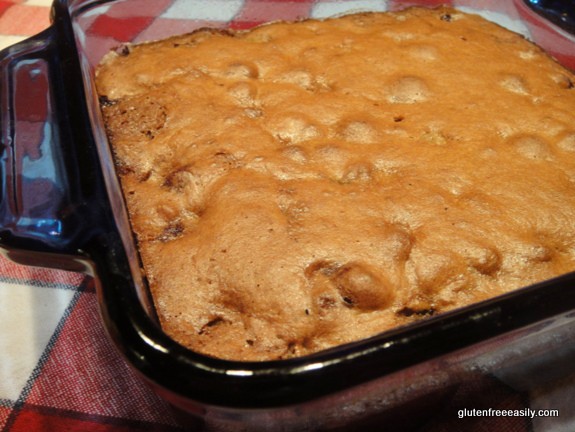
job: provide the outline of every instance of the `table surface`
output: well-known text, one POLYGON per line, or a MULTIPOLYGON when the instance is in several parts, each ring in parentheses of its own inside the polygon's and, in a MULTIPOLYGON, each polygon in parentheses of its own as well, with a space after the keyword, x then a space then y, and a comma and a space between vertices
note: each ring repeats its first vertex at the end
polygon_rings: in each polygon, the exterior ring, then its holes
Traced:
MULTIPOLYGON (((142 430, 163 431, 180 430, 169 406, 144 385, 119 355, 107 337, 100 320, 94 282, 90 277, 81 274, 15 265, 0 256, 0 339, 0 431, 133 431, 142 430)), ((454 430, 518 432, 522 431, 546 432, 575 431, 575 378, 567 377, 560 383, 554 383, 529 392, 517 392, 498 380, 468 383, 425 429, 429 432, 454 430), (560 408, 560 418, 540 418, 533 420, 519 417, 457 418, 457 409, 464 408, 522 409, 527 408, 560 408)), ((0 50, 37 33, 49 25, 50 0, 0 0, 0 50)))

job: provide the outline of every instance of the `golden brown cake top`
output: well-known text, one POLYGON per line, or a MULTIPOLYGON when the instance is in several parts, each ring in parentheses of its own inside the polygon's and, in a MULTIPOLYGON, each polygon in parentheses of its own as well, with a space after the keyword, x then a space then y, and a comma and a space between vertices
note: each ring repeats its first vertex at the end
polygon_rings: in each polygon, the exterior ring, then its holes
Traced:
POLYGON ((335 19, 270 24, 245 32, 200 31, 161 42, 130 47, 129 53, 109 55, 98 70, 97 85, 130 216, 163 328, 179 342, 199 352, 230 359, 264 360, 302 355, 366 337, 420 318, 475 302, 575 269, 575 216, 575 77, 522 37, 480 18, 448 8, 351 15, 335 19))

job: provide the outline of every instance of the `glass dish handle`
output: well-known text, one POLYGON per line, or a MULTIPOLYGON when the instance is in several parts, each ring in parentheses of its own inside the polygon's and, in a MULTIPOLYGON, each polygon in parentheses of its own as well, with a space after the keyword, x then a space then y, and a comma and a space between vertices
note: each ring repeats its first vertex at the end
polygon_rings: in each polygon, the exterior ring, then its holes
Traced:
POLYGON ((86 227, 90 222, 89 208, 78 185, 80 180, 74 147, 71 142, 66 104, 62 104, 62 78, 59 72, 58 57, 53 40, 53 29, 49 28, 38 35, 0 52, 0 124, 1 128, 0 161, 0 247, 9 259, 24 264, 83 270, 81 260, 70 258, 82 256, 82 245, 88 237, 86 227), (68 256, 64 261, 58 257, 68 256))

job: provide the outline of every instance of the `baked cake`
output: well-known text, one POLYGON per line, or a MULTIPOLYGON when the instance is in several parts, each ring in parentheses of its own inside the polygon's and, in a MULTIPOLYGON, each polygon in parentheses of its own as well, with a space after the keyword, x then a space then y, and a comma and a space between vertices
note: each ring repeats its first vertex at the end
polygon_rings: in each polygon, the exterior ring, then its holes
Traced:
POLYGON ((221 358, 259 361, 299 356, 376 335, 382 331, 479 301, 575 270, 575 77, 528 40, 481 18, 449 8, 413 9, 389 13, 361 13, 331 19, 274 23, 239 32, 206 29, 158 42, 124 46, 105 57, 96 74, 103 115, 144 268, 164 330, 176 340, 195 351, 221 358))

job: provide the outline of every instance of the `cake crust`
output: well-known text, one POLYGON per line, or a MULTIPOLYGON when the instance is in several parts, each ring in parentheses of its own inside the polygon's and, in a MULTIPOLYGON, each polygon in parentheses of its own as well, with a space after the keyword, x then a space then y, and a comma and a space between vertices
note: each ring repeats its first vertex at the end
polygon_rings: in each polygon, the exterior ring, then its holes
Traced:
POLYGON ((204 30, 158 42, 137 45, 108 55, 97 70, 97 90, 101 97, 103 115, 134 232, 162 326, 173 339, 198 352, 225 359, 258 361, 300 356, 361 339, 422 318, 474 303, 575 269, 575 77, 527 40, 479 17, 448 8, 426 9, 413 8, 399 12, 354 14, 333 19, 271 24, 241 32, 204 30))

